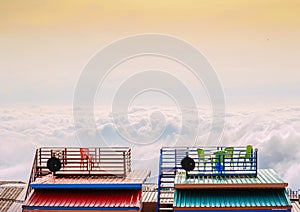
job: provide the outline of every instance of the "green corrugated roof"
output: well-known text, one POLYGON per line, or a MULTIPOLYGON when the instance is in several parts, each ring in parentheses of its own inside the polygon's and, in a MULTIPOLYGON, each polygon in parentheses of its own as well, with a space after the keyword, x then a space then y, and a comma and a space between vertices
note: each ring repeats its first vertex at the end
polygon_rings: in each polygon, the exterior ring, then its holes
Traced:
POLYGON ((216 176, 218 177, 210 176, 191 176, 187 179, 185 174, 180 174, 176 175, 175 182, 175 186, 179 184, 187 184, 191 185, 208 184, 216 185, 221 184, 245 184, 249 185, 254 184, 284 184, 284 182, 277 174, 273 169, 259 169, 258 172, 257 177, 243 176, 216 176))
POLYGON ((284 206, 288 207, 292 205, 291 204, 288 198, 287 193, 285 189, 200 189, 196 190, 190 189, 176 189, 174 195, 174 207, 191 207, 195 208, 200 207, 230 207, 271 207, 275 209, 277 207, 284 206))

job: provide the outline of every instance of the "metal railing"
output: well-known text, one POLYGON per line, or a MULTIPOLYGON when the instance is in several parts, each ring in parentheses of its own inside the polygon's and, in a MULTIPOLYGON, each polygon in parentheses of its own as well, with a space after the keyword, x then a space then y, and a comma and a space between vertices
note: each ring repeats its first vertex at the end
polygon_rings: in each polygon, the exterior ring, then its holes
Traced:
POLYGON ((183 169, 181 165, 181 160, 187 156, 193 159, 195 163, 195 167, 194 170, 189 172, 189 176, 239 176, 237 175, 246 176, 257 176, 257 149, 250 148, 244 147, 201 147, 197 148, 193 147, 166 147, 162 148, 164 154, 170 158, 170 163, 168 164, 165 160, 165 166, 169 166, 171 170, 172 169, 178 170, 183 169), (174 157, 175 159, 175 165, 174 162, 174 157))
POLYGON ((114 177, 126 177, 129 172, 131 172, 131 149, 124 147, 110 147, 92 148, 52 147, 44 147, 37 149, 35 154, 32 168, 29 180, 25 200, 31 192, 30 184, 40 177, 47 175, 51 173, 47 167, 47 162, 51 157, 55 157, 60 159, 62 166, 60 170, 55 173, 55 175, 67 175, 72 176, 77 175, 81 176, 86 175, 109 176, 114 177))
POLYGON ((295 191, 289 188, 288 190, 287 188, 288 195, 290 200, 293 201, 300 201, 300 190, 297 190, 295 191))
POLYGON ((158 189, 156 207, 156 212, 163 211, 168 211, 172 210, 173 206, 174 181, 175 179, 176 171, 175 166, 176 162, 176 152, 174 149, 170 151, 165 152, 164 149, 160 149, 159 171, 158 182, 158 189))
POLYGON ((59 175, 99 175, 108 176, 125 177, 131 170, 131 150, 128 148, 119 147, 95 148, 70 148, 48 147, 38 148, 37 156, 37 160, 36 167, 37 176, 42 176, 49 173, 47 166, 47 162, 49 158, 53 157, 57 157, 61 161, 62 167, 59 171, 54 174, 59 175))
POLYGON ((34 182, 37 176, 37 162, 38 150, 37 148, 34 158, 32 168, 30 173, 29 182, 28 180, 27 188, 25 196, 25 201, 31 192, 32 190, 32 188, 30 186, 31 183, 34 182))

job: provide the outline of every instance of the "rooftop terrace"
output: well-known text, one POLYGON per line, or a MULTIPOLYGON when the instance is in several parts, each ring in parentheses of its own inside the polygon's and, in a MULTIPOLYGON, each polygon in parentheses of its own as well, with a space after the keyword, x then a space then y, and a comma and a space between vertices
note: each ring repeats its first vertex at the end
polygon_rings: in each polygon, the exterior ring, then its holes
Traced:
POLYGON ((131 170, 131 151, 129 148, 119 147, 86 148, 75 148, 67 147, 69 148, 57 147, 43 147, 36 150, 34 169, 36 169, 36 176, 43 176, 49 173, 49 169, 47 167, 47 162, 51 157, 55 157, 60 159, 62 165, 60 170, 55 173, 57 175, 90 175, 113 176, 125 177, 131 170))
MULTIPOLYGON (((228 182, 228 186, 236 187, 236 184, 230 184, 232 178, 236 178, 236 182, 245 181, 245 178, 250 178, 249 181, 253 180, 257 175, 257 149, 255 149, 250 145, 242 147, 234 147, 230 146, 224 147, 165 147, 161 148, 160 155, 158 185, 158 190, 157 211, 168 210, 173 207, 173 203, 174 189, 181 188, 191 188, 208 186, 213 187, 217 185, 223 185, 228 182), (197 183, 203 183, 203 182, 208 183, 204 186, 197 183), (213 184, 219 181, 224 184, 213 184), (228 178, 228 180, 221 181, 224 178, 228 178)), ((286 185, 281 182, 280 181, 279 186, 284 186, 286 185)), ((253 185, 248 183, 246 186, 253 185)))
POLYGON ((182 159, 186 157, 192 158, 194 162, 194 166, 193 170, 189 171, 189 176, 257 176, 257 149, 253 149, 253 147, 249 145, 244 147, 206 147, 202 148, 188 147, 165 147, 161 149, 161 164, 165 170, 169 168, 171 170, 183 170, 182 163, 182 159))
MULTIPOLYGON (((52 173, 49 168, 49 159, 51 158, 58 159, 58 164, 54 164, 59 169, 52 174, 57 177, 84 176, 110 177, 110 179, 117 178, 124 178, 132 180, 132 175, 130 178, 131 168, 131 152, 130 148, 124 147, 111 147, 91 148, 53 147, 43 147, 36 150, 29 181, 29 185, 37 185, 34 182, 52 173)), ((26 197, 27 197, 33 187, 28 187, 26 197)))

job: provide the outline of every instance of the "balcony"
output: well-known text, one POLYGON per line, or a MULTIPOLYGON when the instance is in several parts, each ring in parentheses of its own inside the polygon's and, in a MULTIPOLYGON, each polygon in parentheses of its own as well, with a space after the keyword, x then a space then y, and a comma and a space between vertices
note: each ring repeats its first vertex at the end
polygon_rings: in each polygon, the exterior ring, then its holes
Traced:
POLYGON ((253 149, 252 145, 241 147, 201 147, 197 148, 193 147, 165 147, 161 149, 161 162, 160 166, 166 171, 169 167, 169 171, 185 172, 181 164, 182 159, 188 156, 193 159, 195 167, 190 171, 188 173, 189 176, 257 176, 257 149, 253 149))
POLYGON ((61 147, 43 147, 36 150, 25 198, 27 198, 33 189, 32 186, 42 184, 55 186, 60 184, 60 179, 64 179, 62 183, 74 183, 83 182, 87 184, 91 182, 102 185, 104 181, 109 183, 113 182, 118 185, 126 183, 141 183, 149 176, 150 172, 146 170, 131 171, 131 149, 127 147, 109 147, 93 148, 67 147, 69 148, 61 147), (48 159, 53 158, 59 159, 60 168, 54 173, 49 170, 47 166, 48 159))
POLYGON ((110 148, 65 148, 55 147, 44 147, 36 150, 36 153, 33 166, 34 178, 46 175, 50 173, 49 169, 47 167, 47 162, 51 157, 55 157, 59 159, 61 163, 61 169, 54 174, 57 175, 89 175, 106 176, 125 177, 131 170, 131 150, 127 148, 114 147, 110 148))

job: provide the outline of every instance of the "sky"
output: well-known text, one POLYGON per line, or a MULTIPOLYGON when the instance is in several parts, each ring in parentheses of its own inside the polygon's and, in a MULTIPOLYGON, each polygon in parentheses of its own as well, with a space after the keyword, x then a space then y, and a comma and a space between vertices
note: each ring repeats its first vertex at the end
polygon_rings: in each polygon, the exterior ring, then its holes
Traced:
MULTIPOLYGON (((162 1, 158 0, 144 1, 135 0, 91 1, 78 0, 66 1, 34 1, 0 0, 0 128, 1 148, 15 147, 0 158, 2 164, 0 178, 18 178, 26 181, 30 167, 33 150, 42 145, 78 145, 72 115, 72 106, 75 88, 83 70, 92 58, 105 46, 125 37, 147 33, 155 33, 173 36, 188 43, 197 48, 210 63, 223 86, 226 104, 226 114, 223 144, 246 144, 252 142, 262 148, 262 167, 274 168, 295 188, 300 186, 297 181, 299 177, 295 171, 298 167, 300 145, 299 141, 300 65, 300 2, 296 0, 281 1, 277 0, 249 1, 227 0, 229 1, 189 0, 185 1, 173 0, 162 1), (20 156, 14 159, 7 160, 16 154, 20 156), (281 149, 294 154, 283 154, 281 149)), ((211 112, 209 100, 202 85, 186 72, 186 68, 163 58, 149 57, 133 59, 115 67, 104 83, 102 90, 95 97, 95 103, 101 105, 109 105, 121 83, 136 71, 158 67, 171 73, 183 82, 197 99, 197 104, 201 109, 199 120, 205 124, 199 129, 200 141, 208 134, 211 112)), ((191 136, 188 131, 180 132, 180 111, 168 109, 175 104, 172 99, 156 92, 148 92, 133 99, 129 108, 132 122, 138 132, 146 132, 150 125, 146 112, 157 110, 165 113, 168 134, 160 141, 161 145, 171 141, 181 134, 187 139, 191 136)), ((99 132, 111 143, 115 143, 114 139, 118 140, 111 117, 110 111, 99 105, 95 118, 99 132)), ((149 159, 149 164, 156 164, 149 159)))
POLYGON ((201 51, 209 61, 216 71, 227 94, 226 99, 229 103, 239 103, 249 99, 249 103, 262 102, 276 102, 280 100, 299 100, 299 84, 300 24, 299 12, 300 8, 299 1, 240 1, 155 1, 74 1, 1 1, 0 14, 0 71, 1 87, 0 96, 3 104, 72 104, 74 88, 83 68, 97 51, 117 39, 136 34, 149 33, 160 33, 174 36, 190 43, 201 51))

